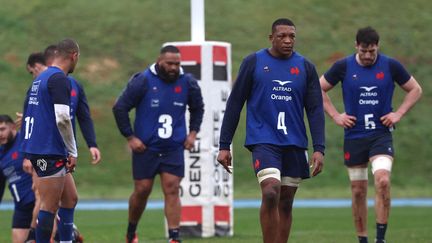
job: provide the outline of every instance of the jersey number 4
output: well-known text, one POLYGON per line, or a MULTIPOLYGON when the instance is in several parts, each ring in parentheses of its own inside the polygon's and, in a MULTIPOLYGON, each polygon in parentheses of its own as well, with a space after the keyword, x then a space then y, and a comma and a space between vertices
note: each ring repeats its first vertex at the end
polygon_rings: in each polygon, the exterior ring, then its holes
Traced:
POLYGON ((173 132, 172 125, 173 120, 171 116, 167 114, 162 114, 161 116, 160 114, 158 121, 162 126, 162 127, 158 129, 158 134, 160 138, 166 139, 171 137, 173 132))
POLYGON ((279 112, 277 122, 277 128, 278 130, 282 130, 285 135, 287 135, 287 128, 285 124, 285 112, 279 112))

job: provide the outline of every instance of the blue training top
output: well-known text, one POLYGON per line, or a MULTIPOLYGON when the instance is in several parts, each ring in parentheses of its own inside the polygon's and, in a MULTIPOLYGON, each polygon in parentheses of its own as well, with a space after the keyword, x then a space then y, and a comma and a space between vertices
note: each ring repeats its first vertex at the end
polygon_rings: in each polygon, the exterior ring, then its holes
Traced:
POLYGON ((128 137, 135 134, 150 150, 159 151, 175 150, 183 146, 187 132, 185 118, 186 105, 189 107, 190 115, 190 125, 189 130, 199 132, 204 112, 204 106, 200 88, 196 80, 190 75, 181 74, 177 80, 171 83, 162 80, 158 75, 157 65, 153 64, 150 68, 134 75, 116 102, 113 108, 114 115, 119 129, 123 136, 128 137), (136 108, 136 114, 133 131, 131 127, 128 113, 132 108, 136 108))
MULTIPOLYGON (((24 157, 22 153, 19 152, 19 148, 21 140, 19 133, 18 133, 13 141, 0 147, 0 177, 4 177, 8 182, 10 191, 12 195, 14 200, 15 206, 22 206, 34 201, 35 199, 34 193, 32 190, 32 177, 28 173, 24 172, 23 167, 23 161, 24 157)), ((3 189, 5 185, 0 182, 0 187, 3 189)), ((0 202, 3 195, 0 192, 0 202)))
POLYGON ((57 100, 62 100, 61 104, 65 104, 70 105, 70 83, 65 74, 59 68, 51 66, 39 75, 33 82, 31 88, 27 94, 25 108, 23 116, 23 124, 21 130, 21 135, 23 138, 21 145, 21 152, 25 153, 27 158, 31 159, 39 157, 48 156, 62 158, 66 158, 68 154, 63 140, 57 127, 54 109, 54 104, 56 101, 55 96, 62 97, 57 100), (50 90, 49 84, 50 79, 56 77, 56 82, 52 82, 56 87, 54 94, 50 90))
POLYGON ((267 49, 262 49, 244 59, 232 91, 228 100, 221 130, 220 143, 220 149, 228 149, 239 121, 240 113, 244 103, 247 99, 246 146, 257 144, 270 144, 284 146, 292 145, 302 148, 308 148, 308 142, 304 120, 304 110, 306 110, 313 143, 314 151, 324 152, 325 146, 323 101, 317 73, 313 64, 295 51, 289 58, 277 58, 272 56, 267 49))
POLYGON ((411 76, 399 62, 382 54, 378 54, 376 62, 370 66, 363 66, 359 65, 354 54, 337 61, 324 75, 325 79, 333 86, 342 81, 343 100, 346 114, 356 117, 356 124, 351 128, 345 129, 345 139, 353 139, 367 137, 371 136, 375 134, 388 132, 392 129, 383 125, 380 118, 392 111, 392 99, 395 87, 394 82, 396 82, 400 85, 404 84, 409 80, 411 76))

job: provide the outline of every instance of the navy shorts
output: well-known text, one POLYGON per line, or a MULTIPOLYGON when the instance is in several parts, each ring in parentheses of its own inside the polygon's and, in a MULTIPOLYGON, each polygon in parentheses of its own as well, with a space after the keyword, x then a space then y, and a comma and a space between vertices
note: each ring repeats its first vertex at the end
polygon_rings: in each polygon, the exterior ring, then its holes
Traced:
POLYGON ((375 135, 369 137, 356 139, 346 139, 344 142, 344 162, 346 166, 350 166, 361 165, 369 162, 369 159, 374 156, 382 154, 391 156, 392 158, 394 155, 394 150, 392 137, 392 133, 385 133, 381 134, 375 135))
POLYGON ((267 168, 275 168, 279 169, 281 173, 281 177, 287 177, 300 178, 304 179, 310 177, 309 167, 307 155, 307 150, 294 146, 279 146, 267 144, 257 144, 252 147, 253 167, 256 175, 260 170, 267 168))
POLYGON ((39 178, 40 177, 46 177, 55 175, 59 173, 63 170, 64 170, 64 174, 63 175, 66 173, 65 166, 67 162, 67 159, 63 159, 43 158, 39 158, 35 159, 31 159, 31 162, 39 178))
POLYGON ((31 202, 24 205, 15 205, 12 222, 12 228, 22 229, 26 229, 30 228, 32 217, 34 205, 34 201, 31 202))
POLYGON ((134 180, 147 179, 151 179, 162 172, 170 173, 179 177, 184 177, 184 148, 182 147, 176 150, 167 152, 162 152, 147 150, 141 153, 132 153, 132 172, 134 180))

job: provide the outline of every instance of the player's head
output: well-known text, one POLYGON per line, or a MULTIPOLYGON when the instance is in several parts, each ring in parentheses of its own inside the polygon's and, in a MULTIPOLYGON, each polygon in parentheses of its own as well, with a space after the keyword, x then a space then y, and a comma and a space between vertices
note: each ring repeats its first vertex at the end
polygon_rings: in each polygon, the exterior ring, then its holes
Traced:
POLYGON ((51 45, 50 45, 44 50, 44 54, 46 63, 47 66, 51 66, 52 62, 53 63, 55 56, 57 52, 57 46, 53 44, 51 45))
POLYGON ((0 145, 2 145, 10 143, 15 138, 16 132, 16 127, 14 122, 10 116, 9 115, 1 114, 0 117, 0 145))
POLYGON ((44 54, 40 52, 38 52, 30 54, 27 60, 26 67, 27 71, 35 78, 43 71, 46 69, 46 63, 45 59, 44 54))
POLYGON ((55 60, 60 59, 68 61, 68 66, 66 71, 69 73, 73 72, 79 59, 80 51, 78 43, 74 40, 69 38, 61 41, 56 45, 57 47, 57 51, 55 55, 55 60))
POLYGON ((180 65, 181 59, 180 52, 178 48, 172 45, 168 45, 164 47, 160 50, 160 54, 157 63, 159 76, 165 81, 170 82, 175 82, 178 78, 180 74, 180 65))
POLYGON ((379 43, 379 36, 378 32, 374 29, 369 26, 364 28, 360 28, 357 32, 356 37, 356 46, 358 60, 359 64, 365 66, 369 66, 374 64, 378 55, 379 43))
POLYGON ((296 33, 296 28, 293 22, 286 18, 281 18, 274 21, 272 25, 272 31, 269 37, 270 42, 271 40, 272 46, 270 50, 271 54, 277 57, 287 57, 291 56, 294 48, 296 33))

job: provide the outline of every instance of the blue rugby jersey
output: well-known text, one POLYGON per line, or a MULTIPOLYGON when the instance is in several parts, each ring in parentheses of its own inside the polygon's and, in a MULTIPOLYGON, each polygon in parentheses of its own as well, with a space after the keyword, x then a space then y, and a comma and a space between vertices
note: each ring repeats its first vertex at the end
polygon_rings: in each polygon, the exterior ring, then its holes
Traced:
POLYGON ((8 182, 8 186, 15 203, 15 205, 25 205, 35 200, 34 194, 32 190, 32 177, 28 173, 24 172, 23 167, 23 161, 24 157, 22 153, 19 152, 20 141, 21 139, 19 134, 17 134, 14 140, 10 144, 6 144, 0 147, 0 173, 5 177, 8 182))
POLYGON ((77 119, 84 138, 88 147, 97 147, 96 138, 93 121, 91 117, 90 111, 86 96, 83 88, 79 82, 71 76, 67 76, 71 83, 70 102, 71 100, 70 111, 72 121, 73 129, 76 139, 76 121, 77 119))
POLYGON ((383 125, 380 118, 393 110, 392 105, 392 99, 395 87, 394 82, 396 82, 400 85, 404 84, 409 80, 411 76, 399 62, 382 54, 378 54, 376 62, 370 66, 362 66, 357 63, 355 54, 337 61, 324 75, 325 79, 334 87, 340 80, 342 83, 343 98, 345 111, 348 115, 355 116, 357 120, 353 127, 345 129, 345 139, 351 139, 367 137, 375 134, 389 132, 391 129, 383 125))
POLYGON ((57 127, 54 109, 53 97, 50 93, 48 85, 50 78, 54 77, 62 79, 64 82, 62 93, 57 95, 68 101, 65 103, 70 105, 70 84, 65 74, 59 68, 51 66, 43 72, 33 81, 32 85, 27 94, 25 108, 23 116, 23 123, 21 129, 21 135, 23 138, 21 145, 21 151, 26 154, 30 158, 40 157, 41 155, 46 156, 52 156, 64 158, 68 155, 66 148, 60 133, 57 127))
POLYGON ((274 58, 267 49, 263 49, 245 58, 242 64, 235 84, 228 100, 221 131, 220 142, 220 149, 228 149, 238 123, 241 110, 245 101, 247 100, 246 140, 245 146, 257 144, 270 144, 283 146, 292 145, 302 148, 308 148, 308 142, 304 120, 304 110, 306 110, 313 142, 314 150, 324 152, 324 118, 322 96, 317 73, 313 64, 295 51, 288 59, 274 58))
POLYGON ((190 123, 189 130, 198 132, 201 124, 204 110, 204 106, 200 89, 196 80, 190 75, 181 74, 179 78, 173 83, 169 83, 161 80, 157 73, 157 69, 155 63, 152 66, 144 71, 133 76, 113 107, 113 112, 119 129, 123 136, 127 137, 133 135, 137 136, 150 150, 159 151, 175 150, 183 146, 187 132, 185 118, 186 105, 189 107, 190 115, 190 123), (131 127, 128 113, 132 108, 136 108, 136 113, 133 131, 131 127))

